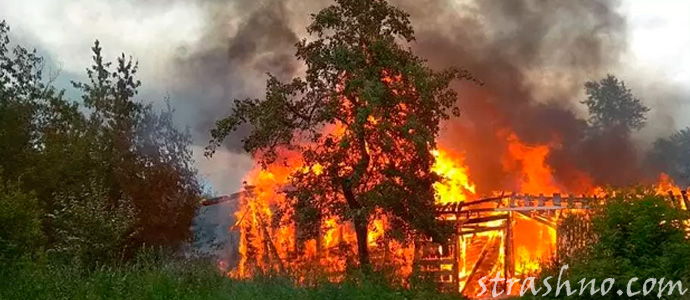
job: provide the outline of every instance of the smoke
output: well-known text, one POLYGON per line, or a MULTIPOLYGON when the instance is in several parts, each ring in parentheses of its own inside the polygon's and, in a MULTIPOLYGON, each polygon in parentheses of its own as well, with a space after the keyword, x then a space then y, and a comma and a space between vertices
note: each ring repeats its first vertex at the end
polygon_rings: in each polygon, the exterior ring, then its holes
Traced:
MULTIPOLYGON (((457 120, 446 124, 441 144, 464 152, 473 179, 484 192, 499 189, 512 189, 510 175, 503 168, 508 132, 514 132, 524 143, 545 144, 552 148, 547 161, 565 189, 577 190, 582 171, 591 175, 596 184, 622 185, 643 179, 644 171, 639 167, 640 153, 639 144, 627 137, 613 136, 586 138, 586 114, 579 102, 583 97, 583 84, 589 80, 596 80, 608 73, 624 70, 620 60, 628 50, 628 25, 617 1, 550 1, 528 0, 513 1, 489 0, 456 2, 442 1, 397 0, 391 2, 410 13, 417 39, 412 48, 420 56, 428 59, 432 67, 460 66, 467 69, 485 84, 481 86, 465 83, 457 83, 463 115, 457 120)), ((294 58, 294 44, 307 34, 302 30, 309 23, 309 14, 329 5, 328 0, 305 3, 297 1, 238 1, 227 3, 199 0, 209 14, 206 35, 193 47, 180 49, 176 64, 179 110, 188 112, 198 145, 205 145, 214 122, 228 113, 233 98, 262 97, 267 71, 285 79, 299 74, 304 68, 294 58)), ((226 151, 240 153, 240 140, 249 128, 244 128, 226 139, 226 151)), ((657 109, 652 101, 653 116, 650 120, 673 120, 667 116, 674 106, 666 102, 657 109)), ((666 134, 673 127, 672 122, 655 127, 666 134)), ((663 88, 651 94, 668 94, 667 89, 663 88)), ((648 139, 659 133, 647 131, 648 139)))
POLYGON ((582 86, 587 80, 596 79, 616 67, 620 56, 626 49, 626 19, 616 10, 619 2, 605 1, 490 1, 466 2, 453 7, 435 2, 407 3, 402 6, 409 11, 422 12, 414 15, 418 40, 416 49, 419 54, 430 59, 430 63, 437 66, 458 65, 466 68, 484 82, 483 86, 457 86, 461 92, 461 105, 465 113, 461 119, 450 124, 442 143, 466 151, 468 164, 475 180, 482 183, 479 187, 488 190, 512 188, 501 162, 507 148, 505 130, 513 131, 525 143, 547 144, 552 146, 549 162, 563 184, 578 182, 569 177, 577 176, 577 168, 593 175, 599 183, 618 183, 619 177, 601 175, 592 168, 612 166, 607 163, 603 166, 597 161, 588 161, 581 158, 610 157, 608 152, 623 153, 612 157, 629 159, 635 156, 634 147, 619 140, 606 145, 583 145, 586 123, 578 102, 582 97, 582 86))
MULTIPOLYGON (((194 121, 191 125, 198 138, 198 143, 207 143, 209 131, 216 121, 227 114, 233 99, 259 97, 264 87, 267 72, 286 78, 295 73, 297 66, 294 56, 294 45, 298 40, 289 23, 289 13, 284 2, 271 1, 235 2, 231 5, 210 1, 206 4, 209 12, 210 22, 208 30, 200 43, 194 49, 183 49, 181 55, 175 60, 177 72, 181 73, 177 87, 183 110, 194 114, 190 119, 194 121)), ((225 145, 231 152, 241 152, 240 137, 246 132, 245 128, 232 137, 227 139, 225 145)))

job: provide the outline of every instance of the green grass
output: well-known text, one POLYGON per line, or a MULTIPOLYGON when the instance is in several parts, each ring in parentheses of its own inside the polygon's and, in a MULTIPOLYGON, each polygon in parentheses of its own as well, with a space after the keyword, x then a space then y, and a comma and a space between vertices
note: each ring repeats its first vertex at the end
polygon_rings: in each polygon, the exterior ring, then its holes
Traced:
POLYGON ((0 270, 0 299, 231 299, 235 300, 250 299, 301 299, 447 299, 457 299, 457 296, 443 295, 427 290, 395 289, 384 285, 367 282, 354 283, 349 281, 341 284, 325 284, 311 288, 296 287, 288 280, 277 278, 267 278, 242 281, 229 279, 222 276, 208 263, 189 261, 145 262, 133 263, 120 267, 109 267, 88 271, 75 267, 46 264, 28 263, 17 264, 0 270))

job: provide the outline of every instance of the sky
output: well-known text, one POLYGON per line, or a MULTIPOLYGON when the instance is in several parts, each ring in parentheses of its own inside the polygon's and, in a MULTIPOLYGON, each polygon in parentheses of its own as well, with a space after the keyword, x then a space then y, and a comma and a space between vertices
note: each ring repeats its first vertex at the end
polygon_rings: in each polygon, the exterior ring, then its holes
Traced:
MULTIPOLYGON (((194 49, 204 37, 209 25, 207 1, 153 0, 142 2, 130 0, 1 0, 0 5, 0 19, 6 20, 10 26, 12 40, 27 47, 35 47, 49 62, 49 71, 61 73, 56 84, 67 87, 70 80, 83 78, 84 70, 90 63, 90 49, 95 39, 99 39, 104 47, 104 55, 113 59, 122 52, 133 56, 140 61, 140 78, 144 84, 141 96, 153 102, 161 102, 164 96, 183 97, 173 93, 175 81, 172 67, 175 59, 194 49)), ((676 85, 683 89, 690 90, 690 0, 624 0, 620 8, 627 17, 629 34, 629 51, 622 57, 629 70, 634 70, 639 82, 644 82, 644 76, 669 78, 676 85)), ((204 159, 201 146, 195 146, 196 166, 216 192, 227 193, 237 190, 241 187, 241 173, 252 168, 252 161, 247 156, 228 152, 221 152, 212 160, 204 159), (222 169, 231 169, 237 172, 226 172, 222 169)), ((690 103, 685 103, 676 110, 676 130, 690 125, 690 103)), ((230 29, 234 20, 228 19, 230 29)), ((654 89, 653 85, 640 88, 654 89)))

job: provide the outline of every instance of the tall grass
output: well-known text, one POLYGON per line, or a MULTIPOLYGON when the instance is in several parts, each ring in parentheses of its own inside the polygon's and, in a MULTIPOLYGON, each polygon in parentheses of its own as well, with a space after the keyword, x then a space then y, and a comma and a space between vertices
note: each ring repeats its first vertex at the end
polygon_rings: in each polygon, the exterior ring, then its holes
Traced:
POLYGON ((457 296, 443 295, 427 289, 396 289, 386 285, 364 280, 348 281, 338 284, 325 283, 316 287, 306 288, 294 286, 288 279, 274 278, 261 278, 245 281, 229 279, 220 275, 213 265, 206 261, 158 259, 141 259, 118 267, 105 267, 89 270, 74 266, 44 264, 33 262, 22 262, 0 268, 0 299, 230 299, 234 300, 253 299, 301 299, 452 299, 457 296))

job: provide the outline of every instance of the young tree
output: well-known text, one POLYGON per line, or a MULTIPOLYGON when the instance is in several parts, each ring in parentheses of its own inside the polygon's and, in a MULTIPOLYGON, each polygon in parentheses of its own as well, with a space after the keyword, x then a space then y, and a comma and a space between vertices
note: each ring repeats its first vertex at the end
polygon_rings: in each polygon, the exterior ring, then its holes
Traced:
POLYGON ((649 154, 647 162, 653 167, 654 171, 660 172, 664 172, 671 176, 677 184, 684 186, 690 185, 690 126, 677 132, 667 138, 661 138, 656 141, 652 150, 649 154))
POLYGON ((117 60, 113 71, 110 64, 102 58, 100 45, 97 40, 93 47, 93 64, 87 71, 89 82, 73 82, 74 86, 83 92, 82 98, 86 107, 90 109, 89 124, 89 134, 93 136, 92 150, 100 164, 96 167, 108 191, 112 205, 124 198, 130 199, 135 209, 137 233, 132 241, 137 245, 173 246, 192 237, 190 229, 201 191, 193 164, 191 149, 191 136, 189 132, 177 129, 172 119, 173 111, 169 104, 164 112, 155 112, 151 105, 135 100, 141 82, 136 79, 137 64, 123 54, 117 60))
POLYGON ((304 165, 311 168, 310 172, 296 171, 290 178, 295 189, 289 196, 296 211, 295 218, 302 223, 318 226, 319 218, 330 215, 352 221, 356 232, 360 267, 367 269, 370 265, 367 244, 367 225, 373 214, 385 213, 397 236, 417 232, 439 237, 440 229, 434 215, 434 190, 432 185, 441 178, 429 170, 435 160, 431 152, 435 147, 441 121, 459 113, 456 103, 457 93, 448 87, 454 79, 472 79, 466 71, 454 68, 437 73, 426 66, 425 62, 400 43, 414 41, 414 33, 406 13, 382 0, 337 0, 334 4, 312 16, 312 23, 307 28, 308 33, 317 37, 311 41, 304 39, 298 43, 296 57, 307 65, 306 77, 285 83, 269 73, 265 98, 236 100, 229 116, 217 122, 207 154, 211 155, 226 137, 244 123, 252 124, 252 131, 243 141, 244 150, 258 157, 264 166, 279 159, 279 149, 287 149, 299 154, 304 165))
POLYGON ((600 131, 619 130, 626 134, 633 130, 638 130, 645 126, 646 114, 649 110, 639 99, 635 98, 630 89, 625 86, 624 82, 619 80, 614 75, 609 75, 599 81, 590 81, 585 84, 585 90, 587 95, 587 99, 580 102, 588 106, 590 117, 589 122, 593 128, 600 131))

